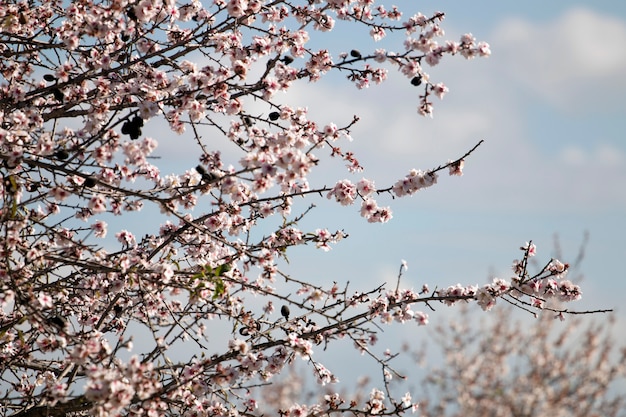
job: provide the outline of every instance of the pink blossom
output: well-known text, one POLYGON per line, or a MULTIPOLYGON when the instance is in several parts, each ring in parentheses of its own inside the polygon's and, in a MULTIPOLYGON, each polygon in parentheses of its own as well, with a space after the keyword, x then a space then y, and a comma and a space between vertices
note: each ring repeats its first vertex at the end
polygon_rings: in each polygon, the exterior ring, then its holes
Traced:
POLYGON ((531 257, 536 255, 536 248, 535 244, 527 242, 520 249, 526 252, 527 252, 528 256, 531 257))
POLYGON ((133 235, 133 234, 126 230, 121 230, 121 231, 115 234, 115 236, 119 242, 127 246, 131 247, 136 245, 136 241, 134 236, 133 235))
POLYGON ((491 52, 489 44, 485 42, 479 42, 477 46, 478 54, 483 57, 487 57, 491 55, 491 52))
POLYGON ((431 66, 435 66, 438 65, 442 57, 441 53, 437 51, 430 51, 426 54, 425 59, 426 63, 431 66))
POLYGON ((161 111, 157 103, 147 100, 145 100, 140 102, 138 106, 140 117, 145 120, 148 120, 156 115, 161 111))
POLYGON ((464 161, 462 158, 461 160, 455 161, 454 162, 450 161, 449 170, 449 175, 454 176, 462 176, 463 174, 464 161))
POLYGON ((361 216, 365 218, 369 218, 375 214, 377 212, 378 208, 376 201, 370 198, 365 198, 362 203, 361 206, 360 212, 361 216))
POLYGON ((373 223, 385 223, 391 220, 392 216, 392 212, 390 207, 384 207, 380 208, 377 208, 377 209, 372 215, 367 218, 368 222, 373 223))
POLYGON ((334 123, 330 123, 324 127, 324 134, 328 137, 335 138, 336 140, 337 136, 337 127, 334 123))
POLYGON ((249 346, 245 341, 238 339, 233 339, 229 341, 229 348, 235 351, 239 354, 242 355, 246 355, 249 351, 249 346))
POLYGON ((45 308, 52 308, 53 306, 53 300, 51 296, 50 295, 43 292, 40 292, 37 298, 41 306, 45 308))
POLYGON ((418 311, 419 312, 415 312, 414 318, 418 323, 421 326, 427 325, 428 323, 428 318, 429 318, 428 314, 418 311))
POLYGON ((99 194, 94 194, 89 201, 88 206, 90 210, 94 213, 98 213, 106 211, 106 199, 103 195, 99 194))
POLYGON ((374 58, 376 62, 381 63, 385 62, 387 59, 386 52, 384 49, 380 48, 375 50, 375 54, 374 58))
POLYGON ((423 116, 433 117, 433 108, 432 103, 425 101, 418 107, 418 113, 423 116))
POLYGON ((492 309, 496 304, 496 300, 491 294, 488 287, 482 287, 477 290, 476 299, 478 304, 484 311, 488 311, 492 309))
POLYGON ((330 198, 334 196, 336 201, 343 205, 350 205, 354 203, 354 200, 357 194, 357 187, 348 180, 339 180, 336 184, 327 194, 327 198, 331 199, 330 198))
POLYGON ((105 238, 107 233, 107 223, 103 221, 96 221, 91 225, 91 229, 94 230, 94 235, 97 237, 101 238, 105 238))
POLYGON ((385 37, 386 36, 386 32, 383 28, 379 26, 374 26, 370 31, 370 35, 375 41, 379 41, 385 37))
POLYGON ((58 201, 63 201, 67 199, 71 194, 71 193, 63 188, 59 187, 55 187, 50 190, 49 195, 53 198, 58 201))
POLYGON ((437 83, 439 84, 434 85, 432 90, 439 99, 442 99, 447 92, 449 91, 447 87, 442 83, 437 83))
POLYGON ((359 194, 363 197, 366 197, 370 195, 374 192, 376 191, 374 181, 368 179, 362 178, 357 184, 357 190, 359 194))

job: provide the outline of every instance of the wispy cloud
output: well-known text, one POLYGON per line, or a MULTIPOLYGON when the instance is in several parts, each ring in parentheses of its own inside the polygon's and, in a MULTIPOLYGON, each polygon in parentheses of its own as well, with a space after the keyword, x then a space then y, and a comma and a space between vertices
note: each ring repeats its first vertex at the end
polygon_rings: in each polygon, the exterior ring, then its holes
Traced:
POLYGON ((494 33, 498 54, 506 55, 507 70, 521 82, 541 97, 564 110, 573 110, 593 113, 607 104, 620 99, 626 91, 626 22, 615 17, 600 14, 588 9, 573 8, 554 21, 542 22, 537 23, 515 18, 503 20, 494 33))

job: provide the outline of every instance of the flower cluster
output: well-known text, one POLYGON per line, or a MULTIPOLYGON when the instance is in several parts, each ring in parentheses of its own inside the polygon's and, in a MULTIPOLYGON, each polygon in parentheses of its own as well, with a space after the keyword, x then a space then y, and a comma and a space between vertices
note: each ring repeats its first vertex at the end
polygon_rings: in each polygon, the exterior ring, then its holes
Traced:
POLYGON ((413 169, 402 180, 398 180, 393 186, 392 191, 396 196, 401 197, 414 194, 420 190, 431 186, 437 183, 437 179, 438 177, 436 172, 424 172, 420 170, 413 169))

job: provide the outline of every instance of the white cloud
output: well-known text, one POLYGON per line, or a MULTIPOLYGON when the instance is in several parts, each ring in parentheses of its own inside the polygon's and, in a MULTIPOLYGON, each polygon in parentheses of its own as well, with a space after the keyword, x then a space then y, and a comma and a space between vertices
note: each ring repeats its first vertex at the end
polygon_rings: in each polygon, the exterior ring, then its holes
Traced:
POLYGON ((559 154, 559 160, 568 166, 583 166, 593 170, 602 170, 615 168, 626 163, 626 154, 622 150, 607 144, 595 145, 591 150, 586 150, 579 146, 567 146, 562 149, 559 154))
POLYGON ((607 145, 602 145, 596 149, 595 155, 598 162, 604 165, 615 167, 622 165, 626 162, 626 156, 624 152, 614 147, 607 145))
POLYGON ((559 158, 560 160, 567 165, 574 166, 582 166, 586 163, 587 157, 586 153, 582 148, 575 146, 567 146, 560 151, 559 158))
POLYGON ((573 8, 554 21, 532 22, 516 18, 507 19, 498 26, 494 36, 494 54, 505 56, 508 63, 507 70, 526 86, 561 109, 591 111, 607 102, 611 104, 620 99, 626 90, 626 22, 612 16, 602 15, 594 11, 581 8, 573 8))

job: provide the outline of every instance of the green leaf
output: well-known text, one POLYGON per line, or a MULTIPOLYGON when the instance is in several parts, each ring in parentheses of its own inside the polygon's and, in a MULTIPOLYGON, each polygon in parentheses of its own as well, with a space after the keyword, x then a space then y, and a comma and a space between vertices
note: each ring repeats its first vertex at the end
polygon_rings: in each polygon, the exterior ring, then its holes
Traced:
POLYGON ((215 290, 213 296, 214 300, 220 297, 225 293, 225 289, 224 282, 223 280, 219 278, 215 278, 214 281, 215 286, 215 290))
POLYGON ((220 265, 215 269, 214 274, 217 277, 222 276, 231 269, 230 265, 228 264, 223 264, 221 265, 220 265))

